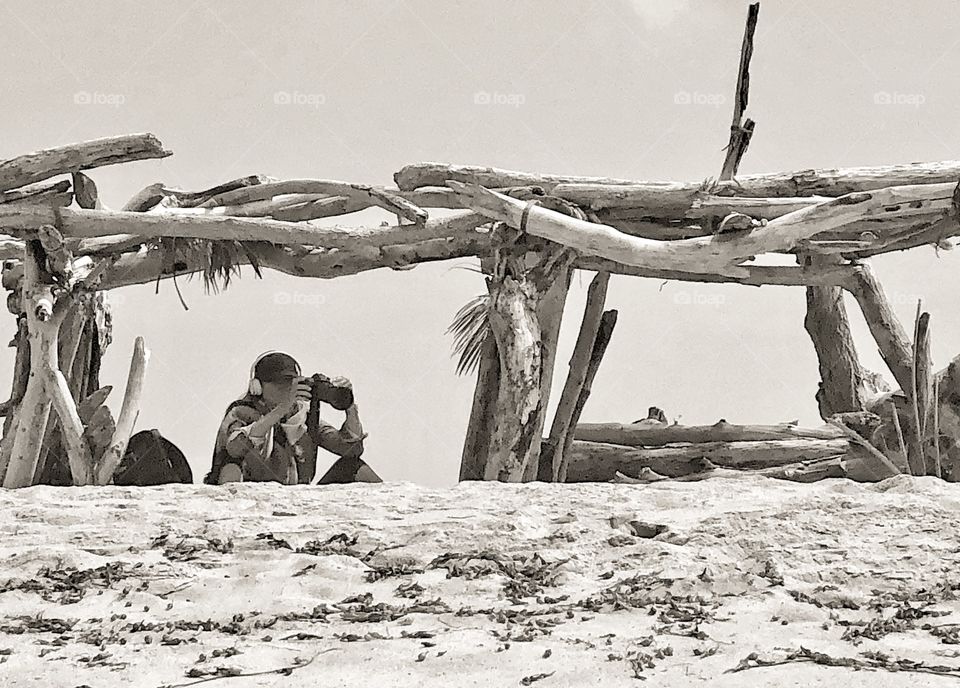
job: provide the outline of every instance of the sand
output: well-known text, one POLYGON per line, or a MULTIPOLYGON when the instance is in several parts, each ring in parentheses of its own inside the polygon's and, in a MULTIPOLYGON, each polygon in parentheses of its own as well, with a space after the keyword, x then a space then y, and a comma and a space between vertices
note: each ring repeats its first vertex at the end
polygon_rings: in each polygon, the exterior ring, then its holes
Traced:
POLYGON ((175 686, 221 675, 203 686, 632 686, 946 686, 956 677, 794 662, 728 673, 754 652, 760 660, 779 660, 800 648, 866 662, 878 651, 893 659, 960 667, 953 622, 960 623, 957 570, 960 486, 901 476, 872 486, 833 480, 807 486, 757 477, 643 485, 570 485, 466 483, 443 491, 405 483, 314 487, 261 484, 148 488, 35 488, 0 492, 0 686, 175 686))

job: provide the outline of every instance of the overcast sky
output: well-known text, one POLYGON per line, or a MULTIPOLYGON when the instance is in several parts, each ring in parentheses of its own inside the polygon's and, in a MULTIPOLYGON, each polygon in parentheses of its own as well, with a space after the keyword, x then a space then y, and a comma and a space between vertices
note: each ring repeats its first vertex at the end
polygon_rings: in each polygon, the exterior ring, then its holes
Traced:
MULTIPOLYGON (((4 60, 0 158, 90 138, 149 131, 157 135, 174 156, 91 171, 106 205, 117 209, 141 187, 159 181, 193 191, 248 174, 386 184, 404 164, 429 161, 487 165, 527 171, 654 180, 699 180, 719 174, 728 133, 747 2, 626 1, 476 2, 425 1, 240 3, 203 1, 60 3, 0 2, 0 35, 4 60)), ((183 311, 170 280, 116 291, 113 338, 100 379, 115 386, 110 406, 119 408, 135 336, 143 335, 152 354, 137 429, 157 428, 187 453, 198 481, 209 467, 215 432, 226 405, 243 391, 252 359, 264 349, 286 349, 306 370, 351 378, 369 436, 365 458, 384 478, 440 486, 455 483, 475 379, 456 376, 447 328, 458 308, 485 287, 467 259, 401 271, 380 270, 330 281, 299 279, 271 272, 258 281, 249 271, 223 294, 205 295, 200 280, 179 280, 189 311, 183 311)), ((960 92, 955 87, 960 58, 960 7, 953 3, 763 1, 756 36, 748 113, 758 124, 741 173, 960 159, 960 92)), ((819 421, 814 398, 818 379, 816 357, 803 329, 804 291, 796 288, 696 285, 614 276, 606 307, 620 310, 618 325, 581 420, 630 422, 656 404, 681 423, 819 421)), ((957 255, 924 248, 875 260, 876 269, 904 324, 911 327, 918 297, 932 314, 933 352, 938 369, 959 352, 957 255)), ((560 394, 592 273, 575 275, 561 334, 551 409, 560 394)), ((847 301, 862 361, 891 380, 854 304, 847 301)), ((8 390, 14 355, 0 351, 0 385, 8 390)), ((342 224, 378 223, 382 216, 371 211, 339 219, 342 224)), ((325 418, 339 425, 343 415, 331 410, 325 418)), ((2 340, 16 330, 10 316, 2 340)))

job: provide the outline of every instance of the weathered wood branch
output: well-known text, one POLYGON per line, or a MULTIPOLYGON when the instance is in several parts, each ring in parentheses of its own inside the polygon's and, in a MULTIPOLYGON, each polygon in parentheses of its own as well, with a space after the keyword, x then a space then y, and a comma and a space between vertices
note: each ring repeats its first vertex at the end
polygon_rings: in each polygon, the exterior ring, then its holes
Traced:
POLYGON ((320 180, 298 179, 262 184, 224 193, 213 197, 202 203, 200 207, 230 206, 259 201, 286 194, 320 194, 332 197, 340 197, 353 198, 376 205, 411 222, 422 223, 428 219, 428 213, 401 196, 391 193, 384 189, 367 185, 328 180, 320 180))
POLYGON ((138 336, 135 342, 125 393, 112 442, 104 452, 95 469, 95 478, 98 485, 105 485, 110 482, 126 451, 127 445, 139 414, 143 387, 143 381, 149 356, 149 352, 145 347, 143 338, 138 336))
POLYGON ((761 469, 841 456, 849 451, 848 439, 788 439, 779 440, 732 442, 722 442, 651 448, 629 448, 617 445, 579 441, 573 443, 565 482, 610 481, 618 471, 635 476, 645 467, 667 476, 683 475, 695 471, 698 462, 704 458, 721 467, 744 469, 761 469))
MULTIPOLYGON (((840 287, 826 286, 811 286, 806 288, 806 311, 804 326, 813 344, 817 357, 820 376, 816 398, 821 418, 825 420, 838 413, 864 410, 867 393, 864 371, 860 363, 843 300, 843 291, 840 287)), ((816 257, 801 258, 805 264, 822 266, 835 262, 816 257)))
POLYGON ((859 269, 855 271, 853 280, 842 285, 851 292, 858 302, 868 326, 878 346, 881 355, 901 389, 907 391, 912 389, 912 347, 908 336, 896 315, 869 263, 864 262, 859 265, 859 269))
MULTIPOLYGON (((111 212, 65 208, 61 210, 62 230, 65 237, 82 238, 105 237, 118 234, 142 237, 179 237, 222 240, 263 241, 281 245, 296 244, 327 248, 351 248, 361 243, 368 246, 380 246, 445 237, 489 223, 486 217, 469 212, 460 213, 420 225, 406 225, 364 228, 323 227, 258 218, 240 218, 195 214, 188 210, 170 209, 157 213, 111 212)), ((25 236, 32 234, 40 225, 56 225, 53 209, 40 207, 9 211, 0 206, 0 230, 25 236)))
POLYGON ((572 428, 573 414, 587 375, 590 361, 603 313, 610 276, 608 272, 598 272, 588 288, 586 303, 580 329, 569 364, 569 369, 554 416, 548 438, 541 449, 542 455, 540 460, 543 470, 537 475, 540 479, 554 482, 558 481, 563 452, 567 437, 572 428), (547 468, 551 469, 549 475, 545 474, 547 468))
MULTIPOLYGON (((611 340, 618 317, 618 311, 614 309, 609 309, 602 314, 595 338, 589 361, 585 378, 580 390, 569 424, 571 429, 576 429, 584 407, 591 394, 592 386, 607 348, 611 340)), ((559 468, 557 474, 556 482, 566 482, 569 462, 569 456, 574 439, 574 432, 568 430, 564 440, 559 468)))
POLYGON ((754 122, 749 118, 743 123, 743 114, 747 107, 749 98, 749 67, 753 52, 753 41, 759 13, 759 2, 749 5, 741 52, 730 137, 724 162, 719 179, 723 181, 733 180, 754 131, 754 122))
POLYGON ((157 137, 147 133, 98 139, 39 151, 14 158, 0 163, 0 191, 5 191, 41 181, 57 175, 104 166, 139 160, 165 158, 173 153, 164 149, 157 137))
POLYGON ((611 423, 582 423, 577 426, 574 435, 575 440, 640 447, 664 446, 669 444, 762 441, 797 439, 838 439, 844 436, 842 432, 831 426, 816 428, 803 428, 787 424, 771 425, 736 425, 722 420, 715 424, 704 426, 665 425, 661 426, 611 423))
MULTIPOLYGON (((761 198, 815 196, 835 196, 896 186, 956 183, 960 176, 960 160, 869 167, 829 168, 739 176, 736 182, 718 182, 711 190, 717 195, 761 198)), ((664 200, 661 204, 689 207, 699 191, 706 188, 702 182, 650 182, 621 179, 529 173, 478 166, 453 165, 442 163, 420 163, 406 166, 394 175, 395 182, 401 190, 408 191, 423 187, 442 187, 450 180, 491 188, 521 186, 541 186, 548 193, 573 200, 564 194, 565 189, 591 185, 601 189, 606 186, 635 186, 649 189, 651 197, 656 196, 658 189, 663 193, 680 195, 664 200), (557 185, 565 185, 563 189, 557 190, 557 185)), ((644 203, 637 203, 635 207, 643 207, 644 203)))

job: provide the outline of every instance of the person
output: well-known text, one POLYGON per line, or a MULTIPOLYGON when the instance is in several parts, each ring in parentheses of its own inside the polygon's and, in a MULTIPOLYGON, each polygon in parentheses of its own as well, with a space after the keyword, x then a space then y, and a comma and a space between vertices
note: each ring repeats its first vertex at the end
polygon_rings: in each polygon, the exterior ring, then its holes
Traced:
MULTIPOLYGON (((211 469, 203 481, 208 485, 242 481, 273 481, 287 485, 311 483, 315 477, 318 448, 326 449, 339 457, 317 484, 355 482, 383 482, 362 459, 364 434, 355 401, 345 408, 345 419, 340 429, 310 415, 311 379, 302 377, 298 362, 286 352, 268 351, 257 357, 251 369, 247 393, 229 405, 217 433, 211 469)), ((350 381, 342 377, 331 380, 335 384, 352 390, 350 381)))

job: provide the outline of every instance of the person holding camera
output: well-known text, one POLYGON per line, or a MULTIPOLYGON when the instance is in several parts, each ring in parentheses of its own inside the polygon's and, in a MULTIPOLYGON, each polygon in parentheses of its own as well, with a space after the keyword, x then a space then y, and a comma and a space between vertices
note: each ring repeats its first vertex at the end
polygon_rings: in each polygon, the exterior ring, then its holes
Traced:
POLYGON ((323 448, 340 457, 317 484, 355 482, 383 482, 360 458, 365 437, 349 380, 341 377, 330 379, 320 373, 308 378, 301 375, 299 364, 288 354, 278 351, 268 351, 258 357, 252 366, 247 393, 229 405, 217 433, 211 469, 203 481, 207 484, 246 481, 274 481, 287 485, 311 483, 315 475, 318 448, 323 448), (339 429, 318 418, 321 401, 345 412, 345 421, 339 429))

